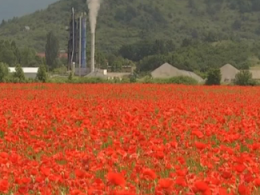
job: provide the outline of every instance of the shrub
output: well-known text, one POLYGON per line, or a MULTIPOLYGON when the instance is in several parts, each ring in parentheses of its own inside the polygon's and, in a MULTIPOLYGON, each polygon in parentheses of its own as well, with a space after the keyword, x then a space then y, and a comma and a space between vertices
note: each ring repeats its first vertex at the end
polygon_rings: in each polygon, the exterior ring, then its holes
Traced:
POLYGON ((189 85, 194 85, 198 84, 198 81, 191 77, 185 76, 177 76, 179 77, 175 77, 168 79, 168 83, 182 84, 189 85))
POLYGON ((68 81, 71 82, 73 79, 73 74, 74 73, 70 72, 68 77, 68 81))
POLYGON ((194 85, 198 84, 198 81, 193 78, 186 76, 180 76, 169 78, 164 79, 162 78, 152 78, 147 76, 143 79, 142 83, 148 83, 165 84, 179 84, 190 85, 194 85))
POLYGON ((248 85, 252 86, 256 85, 256 83, 252 78, 252 73, 251 73, 247 70, 244 70, 240 71, 240 72, 236 74, 234 83, 235 85, 246 86, 250 86, 248 85))
POLYGON ((13 74, 14 78, 20 82, 24 82, 26 79, 22 68, 19 64, 17 65, 16 65, 15 69, 15 73, 13 74))
POLYGON ((221 74, 220 69, 211 69, 208 73, 206 81, 206 83, 204 84, 209 85, 220 85, 221 79, 221 74))
POLYGON ((137 75, 135 74, 133 74, 129 76, 129 82, 131 83, 135 83, 137 80, 136 81, 137 75))
POLYGON ((3 63, 0 62, 0 82, 4 82, 8 76, 9 75, 9 71, 8 66, 7 64, 3 63))
POLYGON ((41 65, 38 70, 36 77, 36 79, 40 81, 45 83, 47 80, 47 74, 46 67, 43 65, 41 65))

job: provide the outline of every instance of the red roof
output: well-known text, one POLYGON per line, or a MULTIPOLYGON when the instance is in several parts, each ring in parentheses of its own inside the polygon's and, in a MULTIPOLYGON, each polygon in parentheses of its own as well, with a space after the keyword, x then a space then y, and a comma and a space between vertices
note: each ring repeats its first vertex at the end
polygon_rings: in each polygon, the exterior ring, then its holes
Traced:
MULTIPOLYGON (((67 58, 68 57, 67 53, 60 53, 59 56, 59 58, 67 58)), ((42 58, 45 58, 45 53, 37 53, 37 57, 38 56, 42 58)))

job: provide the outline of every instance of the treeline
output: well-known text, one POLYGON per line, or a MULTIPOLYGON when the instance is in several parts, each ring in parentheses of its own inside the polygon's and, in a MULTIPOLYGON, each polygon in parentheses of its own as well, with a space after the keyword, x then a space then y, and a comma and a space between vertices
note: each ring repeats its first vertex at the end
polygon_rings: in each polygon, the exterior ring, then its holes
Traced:
MULTIPOLYGON (((249 44, 245 42, 231 41, 232 40, 216 42, 204 42, 197 40, 184 39, 181 46, 177 47, 172 40, 146 40, 130 44, 123 45, 116 53, 106 53, 97 51, 96 56, 96 67, 106 69, 110 68, 113 72, 121 72, 123 66, 136 66, 138 72, 149 72, 155 69, 165 62, 167 62, 180 69, 197 72, 206 73, 211 68, 219 68, 225 64, 229 63, 239 69, 247 69, 256 62, 249 59, 253 57, 258 59, 260 52, 260 43, 249 44)), ((66 58, 63 63, 57 62, 57 58, 54 59, 54 65, 47 64, 44 58, 38 57, 33 49, 29 48, 18 48, 14 42, 6 41, 0 41, 0 61, 10 66, 14 66, 20 64, 21 66, 34 67, 44 64, 50 67, 58 68, 66 65, 66 58)), ((87 53, 88 62, 90 62, 90 50, 87 53)), ((56 52, 56 57, 57 55, 57 49, 56 52)))
POLYGON ((121 56, 130 60, 134 61, 137 65, 137 69, 141 72, 148 72, 154 70, 162 64, 167 62, 180 69, 192 71, 206 72, 212 68, 219 68, 225 64, 229 63, 239 69, 247 69, 254 64, 250 61, 250 57, 258 57, 260 52, 259 44, 255 43, 256 44, 251 45, 245 42, 231 41, 231 40, 219 42, 203 42, 198 40, 192 41, 194 40, 184 39, 181 46, 177 48, 171 40, 142 41, 137 43, 122 46, 118 53, 121 56))
POLYGON ((15 42, 14 41, 4 40, 0 40, 0 62, 7 64, 9 66, 15 66, 18 64, 22 65, 20 66, 32 67, 36 67, 44 63, 43 59, 36 55, 36 51, 34 49, 26 47, 24 48, 19 48, 17 47, 15 42))
POLYGON ((35 49, 30 47, 17 47, 16 43, 15 41, 7 40, 0 40, 0 63, 3 63, 10 67, 14 67, 18 65, 22 67, 38 67, 42 65, 45 65, 47 69, 52 71, 56 68, 59 68, 65 65, 67 65, 67 59, 61 58, 59 56, 59 41, 55 34, 51 31, 49 32, 48 32, 46 36, 45 51, 45 57, 40 57, 37 53, 35 49))
MULTIPOLYGON (((152 39, 162 39, 166 37, 173 41, 178 46, 185 37, 202 40, 217 41, 230 38, 232 36, 250 41, 259 40, 260 34, 259 16, 260 6, 259 0, 184 0, 144 0, 140 1, 136 0, 112 0, 101 3, 97 26, 97 47, 103 51, 114 51, 121 47, 123 43, 131 43, 148 37, 152 39)), ((60 41, 61 49, 66 49, 68 33, 63 27, 69 25, 69 20, 71 7, 73 7, 78 11, 88 11, 85 0, 72 0, 68 1, 60 1, 50 6, 46 10, 38 11, 30 15, 19 18, 14 18, 8 21, 0 21, 0 39, 7 38, 13 38, 19 46, 27 46, 35 48, 38 51, 44 51, 44 45, 46 33, 52 29, 56 32, 60 41), (30 30, 24 26, 29 25, 30 30)), ((87 40, 90 45, 90 39, 87 40)), ((89 23, 87 26, 89 31, 89 23)))
POLYGON ((46 82, 48 78, 47 71, 46 73, 46 68, 44 65, 40 65, 37 73, 35 78, 26 78, 26 77, 21 66, 22 65, 17 64, 15 67, 15 72, 10 72, 8 65, 2 62, 0 62, 0 83, 19 83, 38 82, 46 82))
MULTIPOLYGON (((231 64, 238 69, 249 69, 250 66, 257 65, 256 63, 259 62, 260 52, 260 42, 251 43, 251 44, 244 41, 234 39, 230 39, 219 41, 210 40, 190 39, 187 38, 183 39, 181 45, 175 45, 173 39, 147 39, 130 44, 125 44, 117 50, 119 51, 107 53, 97 50, 96 55, 96 68, 108 69, 114 72, 120 72, 124 66, 136 67, 137 73, 150 72, 157 68, 164 63, 167 62, 180 69, 196 72, 202 76, 206 74, 212 68, 217 69, 228 63, 231 64), (253 61, 250 59, 256 59, 253 61)), ((58 68, 67 66, 67 59, 59 59, 59 41, 57 36, 51 31, 47 35, 45 49, 46 58, 39 57, 34 49, 25 47, 19 49, 14 41, 4 40, 0 41, 0 62, 7 64, 9 67, 19 65, 23 67, 38 67, 41 65, 45 65, 48 71, 52 71, 58 68)), ((87 54, 88 65, 90 61, 90 52, 88 49, 87 54)))

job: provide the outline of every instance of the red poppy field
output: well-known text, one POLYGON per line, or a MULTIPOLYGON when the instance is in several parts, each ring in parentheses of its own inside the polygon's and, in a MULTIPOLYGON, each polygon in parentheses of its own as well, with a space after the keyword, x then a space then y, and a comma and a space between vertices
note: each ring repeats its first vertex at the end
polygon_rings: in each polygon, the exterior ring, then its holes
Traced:
POLYGON ((260 137, 259 133, 260 117, 260 89, 255 87, 220 87, 131 84, 62 85, 56 84, 0 84, 0 91, 0 194, 33 194, 50 195, 54 194, 91 195, 144 195, 148 194, 167 195, 177 194, 186 195, 198 194, 205 195, 241 195, 260 194, 260 137))

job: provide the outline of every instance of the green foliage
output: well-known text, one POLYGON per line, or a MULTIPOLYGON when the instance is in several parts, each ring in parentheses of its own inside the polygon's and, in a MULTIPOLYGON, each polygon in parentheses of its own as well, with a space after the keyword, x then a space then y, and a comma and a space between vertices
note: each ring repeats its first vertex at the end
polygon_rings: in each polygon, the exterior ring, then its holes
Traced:
POLYGON ((184 76, 182 76, 174 77, 166 79, 156 79, 149 76, 145 76, 147 77, 143 77, 145 78, 139 82, 143 83, 147 83, 162 84, 177 84, 192 85, 196 85, 199 83, 194 79, 190 77, 184 76))
POLYGON ((69 81, 69 79, 65 82, 70 83, 83 83, 81 84, 86 83, 92 84, 99 83, 107 83, 111 82, 109 80, 96 77, 91 78, 89 77, 75 77, 71 79, 69 81))
POLYGON ((194 85, 198 84, 197 80, 194 79, 190 77, 184 76, 177 76, 179 77, 174 77, 169 79, 168 81, 169 83, 180 84, 190 85, 194 85))
POLYGON ((16 65, 14 74, 13 75, 14 79, 15 77, 15 82, 17 79, 17 82, 24 82, 26 79, 22 68, 20 64, 18 64, 19 65, 16 65))
POLYGON ((8 65, 4 63, 0 62, 0 82, 4 82, 5 80, 8 76, 9 72, 8 65))
MULTIPOLYGON (((116 83, 120 84, 125 83, 133 83, 133 81, 131 81, 131 78, 123 78, 122 80, 116 79, 112 80, 108 80, 105 78, 98 78, 92 77, 94 78, 88 77, 75 77, 71 79, 70 80, 63 77, 54 77, 56 78, 52 78, 47 82, 54 83, 76 83, 74 84, 80 83, 84 84, 85 83, 93 84, 98 83, 116 83)), ((135 80, 134 82, 144 83, 163 84, 177 84, 194 85, 198 84, 198 82, 192 78, 183 76, 179 76, 181 77, 175 77, 167 79, 154 79, 150 77, 146 77, 146 79, 140 80, 139 81, 135 80)))
POLYGON ((19 52, 17 47, 16 46, 15 42, 11 42, 6 40, 5 41, 1 40, 3 41, 0 41, 0 61, 4 63, 5 63, 10 66, 14 66, 19 60, 19 52))
POLYGON ((30 48, 21 48, 19 52, 19 61, 22 67, 38 67, 38 65, 42 63, 41 57, 40 59, 36 54, 36 51, 34 49, 30 48))
POLYGON ((59 53, 59 43, 58 39, 54 33, 55 32, 51 31, 47 34, 47 38, 45 48, 45 52, 46 62, 48 66, 52 69, 57 68, 58 64, 58 61, 57 61, 59 53))
POLYGON ((221 78, 221 74, 220 69, 211 69, 208 73, 206 83, 204 84, 209 85, 220 85, 221 78))
POLYGON ((61 66, 61 67, 53 69, 52 72, 53 74, 66 75, 67 75, 67 67, 63 66, 61 66))
POLYGON ((139 61, 143 59, 144 57, 153 55, 157 54, 166 54, 175 50, 175 46, 172 40, 154 40, 156 41, 148 40, 142 40, 142 41, 134 43, 135 44, 123 45, 119 50, 119 54, 124 58, 126 58, 132 61, 139 61))
POLYGON ((36 54, 35 50, 31 48, 24 47, 20 49, 17 47, 15 42, 6 40, 5 41, 1 40, 3 41, 0 41, 0 61, 7 64, 9 66, 14 66, 18 63, 22 65, 20 66, 24 66, 35 67, 42 63, 42 61, 36 54))
POLYGON ((129 79, 130 83, 134 83, 138 80, 137 79, 135 74, 131 75, 130 75, 129 79))
MULTIPOLYGON (((102 2, 97 25, 97 48, 103 51, 116 51, 125 43, 132 44, 145 38, 154 39, 162 39, 166 37, 173 41, 174 45, 181 45, 184 38, 198 39, 207 42, 215 42, 220 40, 233 39, 245 39, 250 42, 258 41, 260 35, 255 32, 259 29, 258 17, 259 5, 258 0, 250 0, 245 2, 244 0, 226 0, 214 1, 196 0, 198 1, 185 0, 181 1, 177 0, 153 0, 155 1, 145 0, 141 1, 135 0, 111 0, 102 2)), ((0 39, 14 37, 19 46, 26 46, 34 48, 39 51, 44 51, 45 36, 49 31, 54 29, 61 43, 60 44, 63 49, 66 49, 68 31, 64 30, 64 26, 68 26, 70 14, 71 6, 75 6, 76 10, 80 11, 84 10, 88 11, 85 1, 73 0, 62 0, 50 6, 45 11, 38 11, 30 15, 27 15, 21 18, 15 18, 3 23, 0 28, 0 39), (30 25, 30 31, 23 30, 25 25, 30 25)))
MULTIPOLYGON (((180 69, 193 71, 204 77, 209 68, 219 68, 224 64, 229 63, 240 69, 247 69, 251 66, 259 63, 260 53, 260 26, 258 22, 259 0, 250 0, 246 3, 242 0, 231 0, 211 1, 199 0, 195 1, 189 0, 180 1, 176 0, 145 0, 141 1, 135 0, 110 0, 102 3, 97 25, 96 44, 96 64, 98 68, 110 68, 115 72, 122 71, 122 66, 135 62, 139 71, 149 72, 158 67, 166 61, 180 69)), ((77 11, 87 10, 85 1, 73 0, 62 0, 50 6, 45 11, 38 11, 30 15, 2 22, 0 29, 0 39, 14 39, 18 45, 24 49, 17 49, 16 45, 6 41, 0 41, 0 61, 12 66, 18 63, 22 66, 36 66, 45 63, 35 56, 35 51, 46 51, 46 63, 51 71, 61 65, 57 59, 59 44, 62 49, 67 49, 67 41, 68 33, 63 27, 69 25, 69 21, 71 6, 75 7, 77 11), (26 24, 30 24, 30 31, 22 30, 26 24), (48 34, 47 43, 45 49, 46 34, 48 34), (55 28, 55 36, 51 31, 55 28)), ((88 49, 87 59, 89 62, 90 58, 88 49)), ((87 39, 88 43, 90 46, 90 39, 87 39)))
POLYGON ((168 56, 162 55, 158 54, 160 55, 155 55, 144 57, 137 65, 137 67, 138 71, 145 72, 151 71, 157 68, 164 63, 170 58, 166 57, 168 56))
POLYGON ((173 52, 166 54, 158 54, 150 56, 144 57, 138 64, 138 71, 151 71, 157 68, 164 63, 168 62, 177 68, 184 70, 188 70, 196 72, 200 72, 202 75, 206 72, 211 68, 220 68, 223 64, 230 63, 239 69, 248 69, 249 65, 248 57, 250 56, 250 46, 245 43, 235 42, 227 41, 229 42, 214 44, 198 42, 190 43, 190 45, 186 45, 178 48, 173 52))
POLYGON ((36 76, 36 79, 40 81, 45 83, 46 82, 48 77, 45 65, 40 65, 36 76))
POLYGON ((73 80, 73 73, 71 71, 69 74, 68 80, 71 81, 73 80))
POLYGON ((250 85, 252 86, 256 85, 256 80, 255 82, 252 78, 252 73, 251 73, 247 70, 244 70, 240 71, 240 72, 236 74, 234 84, 242 86, 246 86, 250 85))

